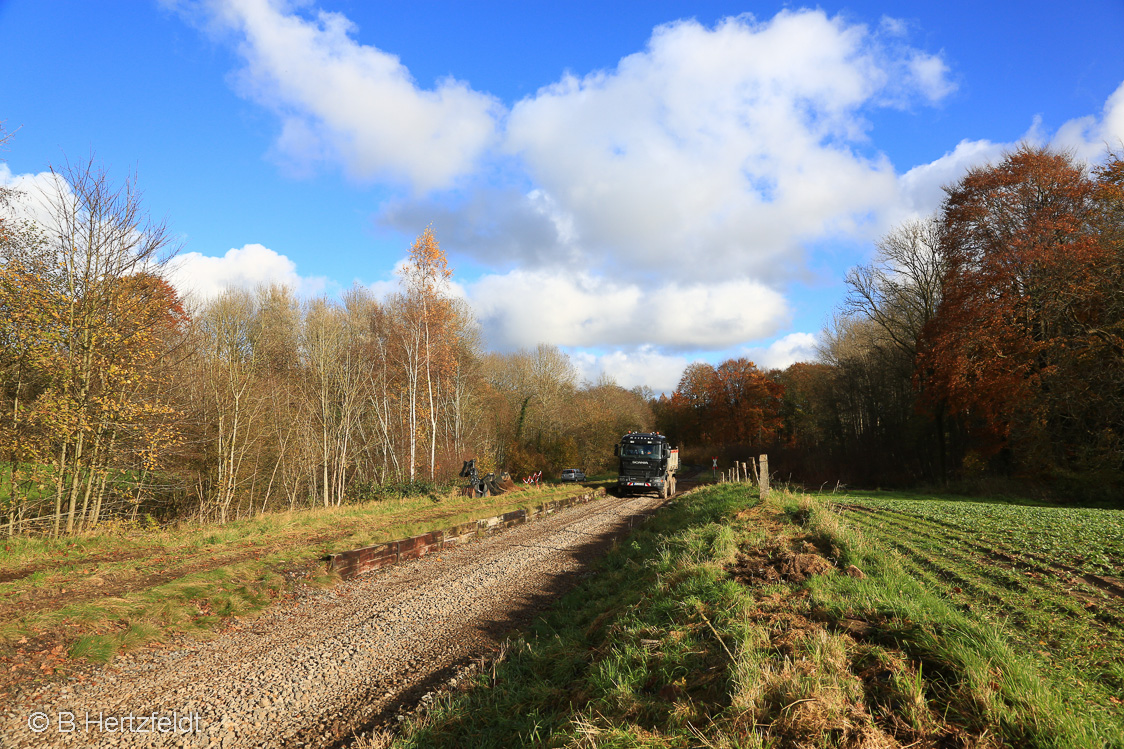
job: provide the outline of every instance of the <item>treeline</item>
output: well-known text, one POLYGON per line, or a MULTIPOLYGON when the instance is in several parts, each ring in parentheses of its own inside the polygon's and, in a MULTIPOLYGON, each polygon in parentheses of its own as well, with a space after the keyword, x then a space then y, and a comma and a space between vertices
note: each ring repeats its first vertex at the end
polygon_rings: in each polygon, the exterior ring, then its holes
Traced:
POLYGON ((984 488, 1009 481, 1063 498, 1120 501, 1124 494, 1124 160, 1111 152, 1103 164, 1087 169, 1066 153, 1024 145, 998 163, 975 168, 947 189, 940 211, 928 219, 901 224, 880 241, 873 261, 848 273, 849 294, 821 341, 820 361, 763 373, 742 359, 713 367, 699 363, 687 369, 675 393, 656 404, 659 425, 688 444, 703 442, 734 453, 769 452, 775 472, 810 485, 835 484, 898 486, 955 482, 984 488))
MULTIPOLYGON (((28 532, 75 533, 114 520, 193 518, 224 521, 272 510, 336 505, 398 493, 422 491, 455 477, 464 460, 475 457, 486 470, 506 470, 517 476, 575 466, 596 472, 612 462, 612 444, 622 431, 651 428, 650 399, 607 380, 581 384, 570 360, 554 346, 502 355, 484 351, 477 322, 465 304, 448 293, 452 270, 430 229, 412 245, 397 292, 382 300, 358 286, 340 298, 304 301, 283 285, 228 292, 191 307, 165 279, 173 246, 166 226, 146 218, 132 179, 117 187, 92 163, 60 173, 39 224, 7 211, 0 223, 0 514, 9 534, 28 532)), ((7 207, 23 198, 10 191, 0 194, 7 207)))

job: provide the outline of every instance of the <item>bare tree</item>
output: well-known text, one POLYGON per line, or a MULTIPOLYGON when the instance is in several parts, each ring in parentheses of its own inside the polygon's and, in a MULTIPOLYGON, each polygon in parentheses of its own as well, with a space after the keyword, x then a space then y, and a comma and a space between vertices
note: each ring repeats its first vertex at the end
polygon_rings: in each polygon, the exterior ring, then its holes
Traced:
MULTIPOLYGON (((871 339, 871 344, 883 353, 882 366, 891 372, 898 371, 900 379, 909 382, 916 373, 919 387, 926 387, 925 372, 915 372, 923 330, 936 318, 943 295, 943 286, 948 268, 946 256, 942 251, 944 223, 935 216, 924 220, 907 222, 891 231, 879 241, 877 254, 872 264, 853 268, 846 277, 849 293, 844 305, 845 312, 852 317, 868 320, 883 333, 871 339), (885 338, 897 351, 897 355, 887 350, 879 340, 885 338)), ((939 473, 942 479, 946 472, 947 439, 945 421, 945 405, 938 401, 933 410, 933 427, 937 445, 939 473)))
POLYGON ((244 291, 227 291, 209 304, 199 319, 198 354, 197 363, 210 411, 209 428, 213 429, 209 463, 215 472, 210 494, 217 508, 220 522, 226 522, 232 502, 250 478, 244 475, 243 466, 258 436, 258 422, 264 407, 256 389, 259 363, 256 342, 258 332, 255 322, 255 303, 251 293, 244 291))
POLYGON ((54 337, 53 388, 41 402, 53 432, 55 491, 54 533, 58 533, 65 508, 67 533, 75 530, 78 500, 84 494, 88 500, 97 471, 103 471, 123 421, 141 419, 143 409, 126 409, 129 390, 143 369, 162 354, 160 338, 152 334, 175 303, 173 293, 164 293, 164 312, 152 306, 154 296, 129 279, 157 274, 176 249, 164 222, 151 220, 143 210, 134 175, 117 186, 92 160, 54 171, 53 192, 45 198, 47 249, 53 261, 51 271, 37 275, 41 301, 49 305, 57 323, 46 330, 54 337))
POLYGON ((849 293, 844 305, 846 313, 864 316, 881 327, 893 343, 911 358, 916 356, 922 330, 936 315, 942 296, 942 288, 946 267, 940 248, 942 235, 942 224, 935 216, 924 220, 910 221, 894 229, 877 243, 878 252, 871 264, 853 268, 846 277, 849 293))

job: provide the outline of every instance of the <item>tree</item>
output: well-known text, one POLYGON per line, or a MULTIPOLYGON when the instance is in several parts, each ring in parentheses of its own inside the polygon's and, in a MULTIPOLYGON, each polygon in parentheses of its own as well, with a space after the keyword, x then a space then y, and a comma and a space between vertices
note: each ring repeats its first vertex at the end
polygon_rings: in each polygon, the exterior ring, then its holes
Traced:
POLYGON ((402 272, 404 291, 397 304, 402 312, 402 365, 406 373, 410 448, 409 470, 411 482, 415 479, 417 461, 416 454, 417 439, 420 432, 419 412, 422 381, 424 377, 425 412, 430 440, 430 479, 435 477, 438 414, 435 376, 450 360, 441 333, 451 317, 451 307, 447 291, 452 272, 431 228, 427 227, 411 247, 409 259, 402 272))
POLYGON ((260 365, 255 300, 249 292, 228 290, 211 302, 197 319, 194 343, 196 378, 203 390, 194 401, 202 411, 200 418, 204 431, 204 455, 200 469, 208 486, 201 490, 200 503, 213 503, 220 522, 226 522, 233 502, 253 479, 252 472, 244 470, 247 458, 253 456, 255 444, 260 437, 257 425, 264 410, 264 400, 257 386, 260 365))
POLYGON ((710 419, 715 422, 720 442, 733 443, 762 448, 772 441, 781 424, 779 414, 783 385, 765 375, 754 363, 743 357, 722 362, 715 371, 717 392, 714 396, 715 401, 710 419))
POLYGON ((916 356, 921 335, 926 326, 935 317, 943 295, 942 288, 946 271, 946 257, 941 251, 943 225, 937 217, 910 221, 894 229, 879 240, 875 258, 870 264, 854 268, 845 276, 849 292, 844 304, 844 311, 868 318, 884 330, 892 343, 911 359, 916 356))
MULTIPOLYGON (((884 366, 908 380, 912 378, 921 391, 928 387, 931 371, 917 366, 923 331, 936 318, 943 296, 943 286, 947 270, 947 259, 941 248, 945 226, 936 216, 923 220, 909 221, 894 229, 879 240, 875 257, 870 264, 856 267, 847 274, 846 281, 849 291, 843 306, 844 314, 865 319, 879 327, 884 335, 878 337, 889 344, 889 350, 878 351, 884 366)), ((926 400, 933 423, 932 433, 937 447, 938 476, 943 479, 946 474, 946 404, 939 397, 926 400)))
POLYGON ((736 446, 740 449, 762 448, 773 440, 782 423, 779 417, 783 385, 758 369, 754 363, 744 358, 725 360, 718 367, 702 362, 695 362, 686 367, 677 387, 669 399, 661 399, 656 408, 660 428, 676 440, 715 447, 736 446))
POLYGON ((943 209, 944 234, 941 248, 947 267, 944 302, 930 329, 926 362, 940 387, 933 395, 946 399, 967 422, 977 454, 1005 461, 1009 468, 1026 475, 1084 472, 1098 467, 1119 474, 1121 467, 1121 357, 1120 318, 1109 311, 1120 294, 1119 248, 1112 243, 1114 216, 1118 216, 1118 158, 1091 175, 1068 154, 1045 148, 1022 146, 995 165, 974 169, 948 190, 943 209))
POLYGON ((111 469, 152 469, 171 435, 160 424, 171 414, 153 385, 160 376, 160 363, 182 321, 183 312, 173 291, 159 279, 160 268, 175 250, 164 223, 150 220, 143 212, 133 176, 117 187, 92 161, 82 165, 70 165, 54 174, 53 190, 43 205, 50 217, 34 241, 4 243, 4 298, 0 303, 9 311, 11 341, 19 341, 17 370, 38 372, 43 387, 24 413, 17 403, 14 419, 38 432, 51 456, 48 461, 54 486, 53 532, 72 532, 82 525, 96 523, 111 469))

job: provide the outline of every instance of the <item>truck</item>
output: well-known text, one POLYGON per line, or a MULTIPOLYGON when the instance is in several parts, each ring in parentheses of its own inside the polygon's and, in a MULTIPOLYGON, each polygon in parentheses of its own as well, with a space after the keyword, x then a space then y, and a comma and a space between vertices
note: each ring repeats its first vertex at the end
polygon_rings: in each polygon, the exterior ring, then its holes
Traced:
POLYGON ((619 458, 617 493, 622 496, 629 494, 654 491, 665 500, 675 492, 675 472, 679 467, 679 450, 670 446, 667 437, 656 432, 628 432, 614 447, 614 455, 619 458))

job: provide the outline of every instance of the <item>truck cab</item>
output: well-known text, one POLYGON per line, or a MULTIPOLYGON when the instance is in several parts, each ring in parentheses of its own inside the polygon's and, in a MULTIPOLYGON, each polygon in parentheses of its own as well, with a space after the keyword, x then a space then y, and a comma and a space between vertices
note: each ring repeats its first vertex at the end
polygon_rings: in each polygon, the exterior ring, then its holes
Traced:
POLYGON ((675 492, 674 472, 678 469, 678 449, 671 448, 666 437, 658 433, 629 432, 614 446, 614 455, 619 458, 617 489, 619 495, 654 491, 664 499, 675 492))

